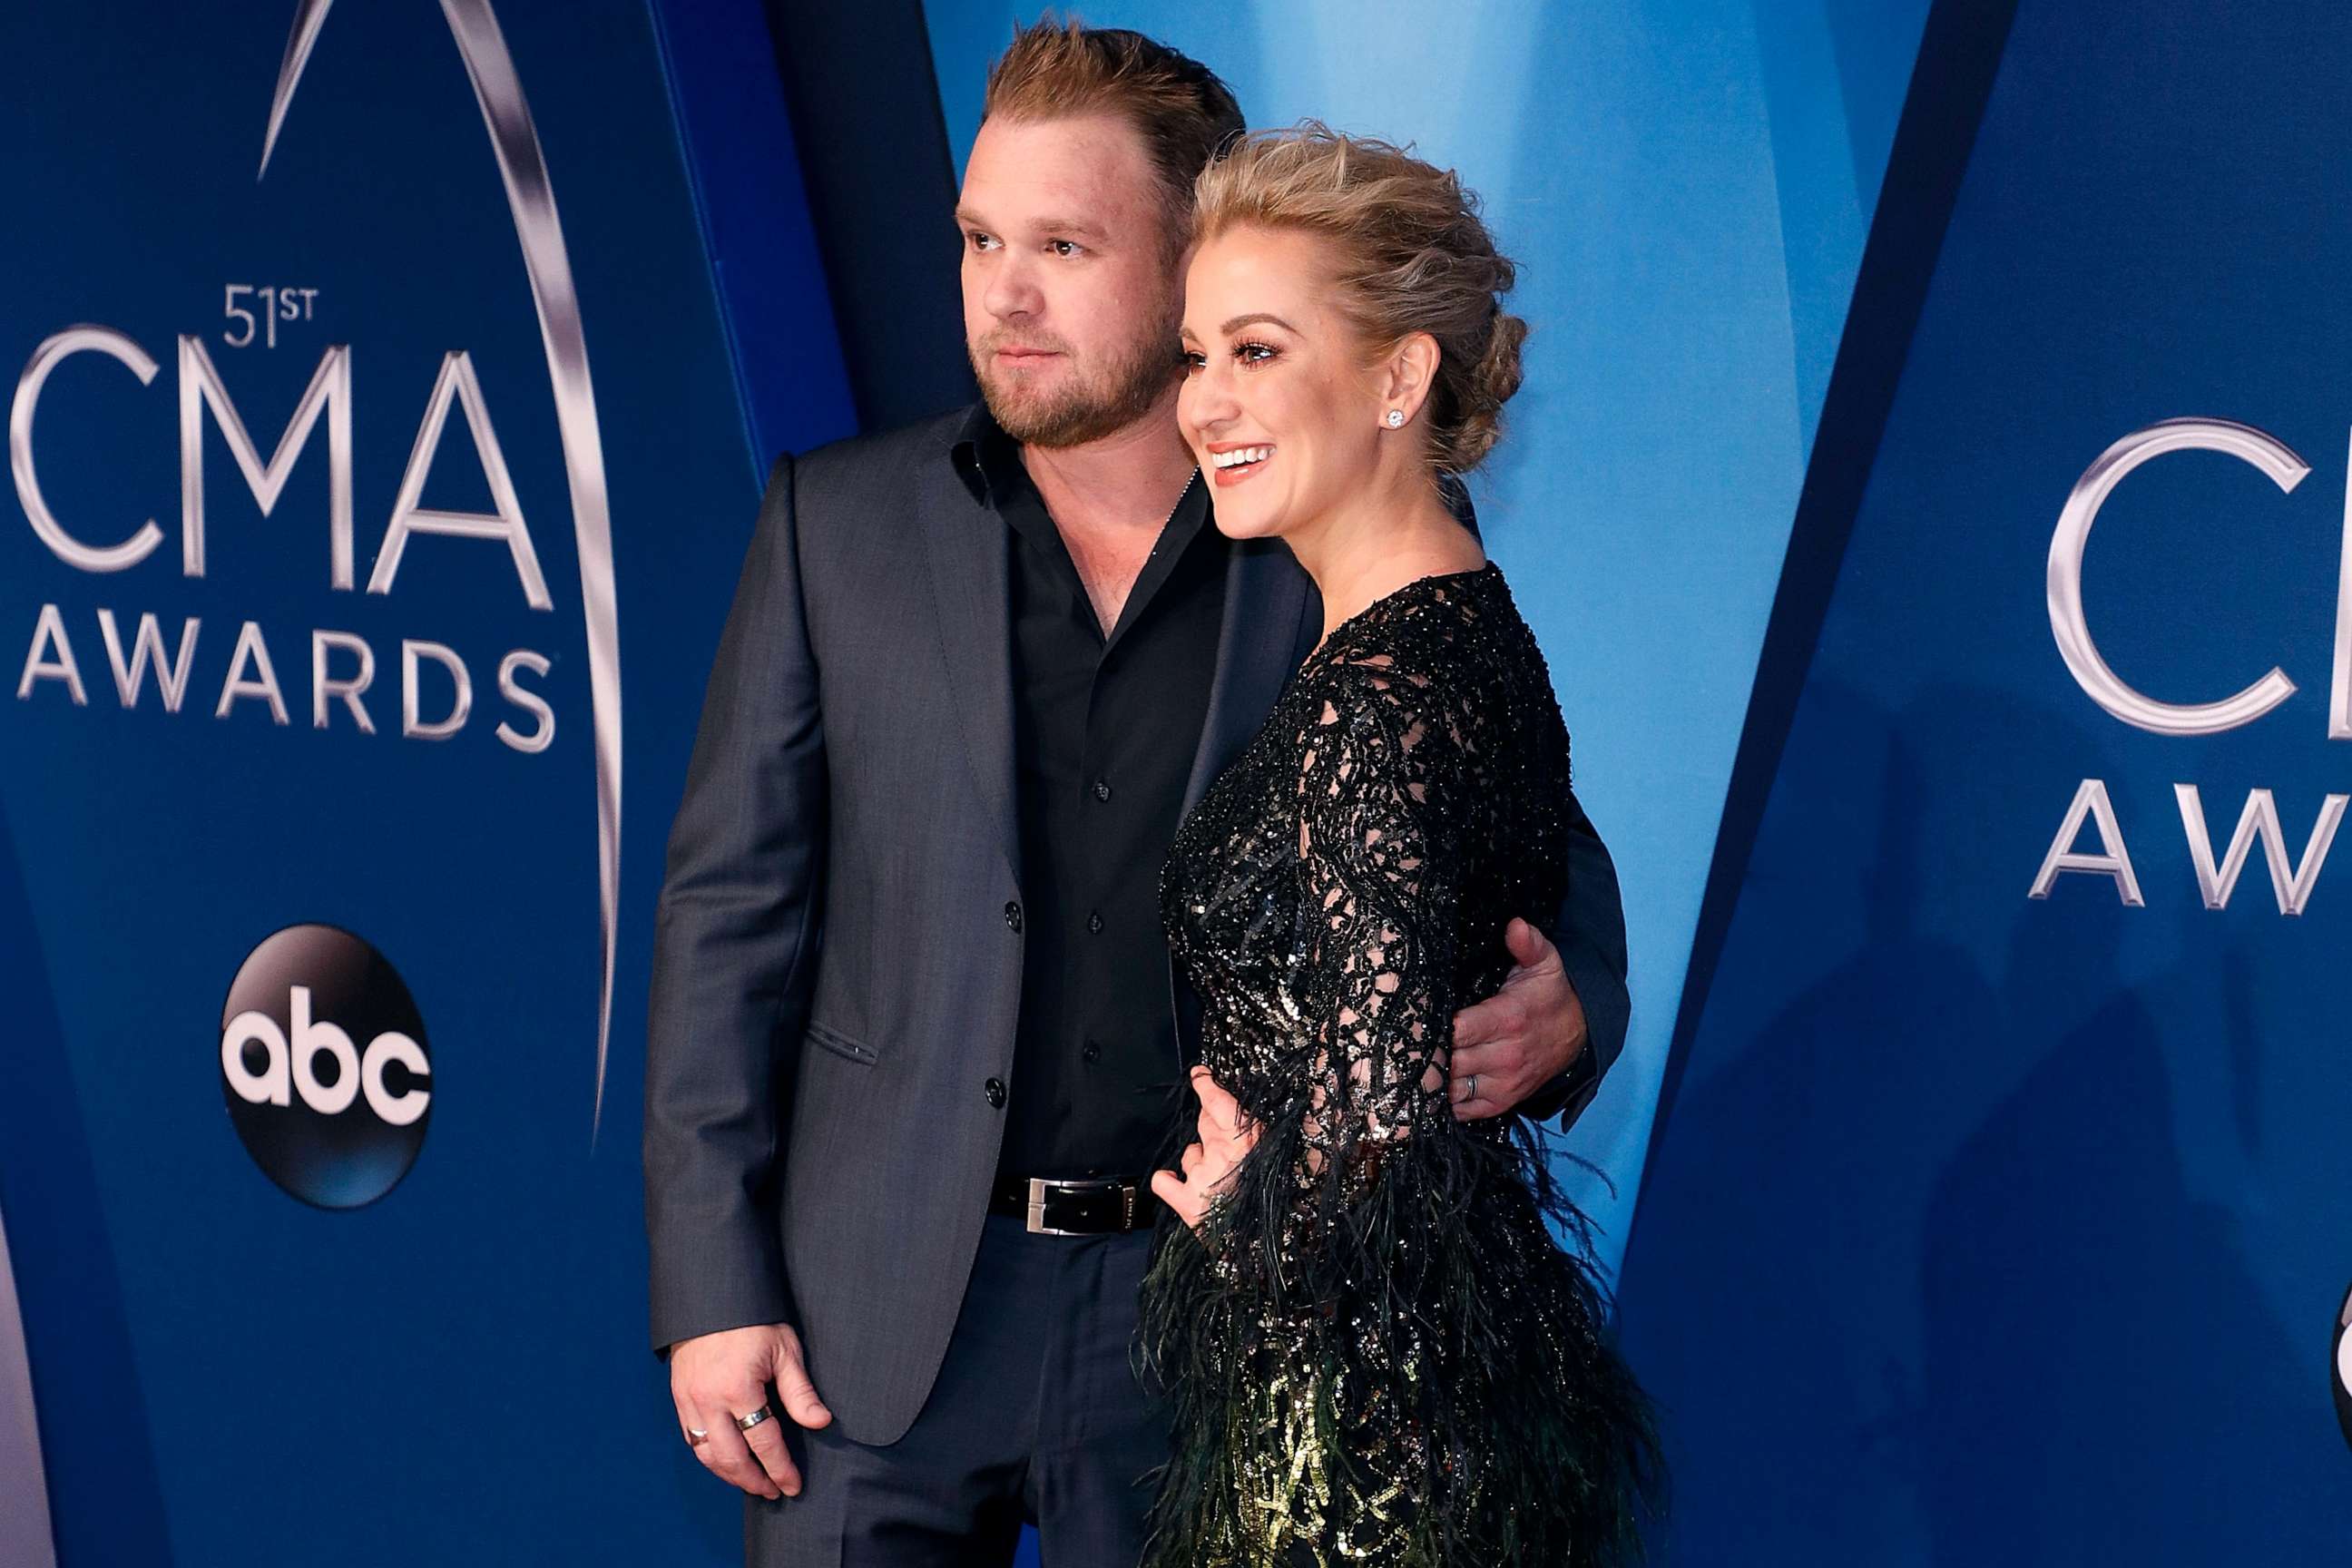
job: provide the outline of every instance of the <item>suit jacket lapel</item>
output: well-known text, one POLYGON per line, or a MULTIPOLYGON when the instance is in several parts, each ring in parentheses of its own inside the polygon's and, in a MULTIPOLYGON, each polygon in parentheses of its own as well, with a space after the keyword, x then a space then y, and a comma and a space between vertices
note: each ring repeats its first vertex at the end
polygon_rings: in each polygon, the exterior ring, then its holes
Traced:
POLYGON ((926 465, 924 512, 937 631, 967 759, 985 810, 997 830, 1006 864, 1018 883, 1020 864, 1014 789, 1013 675, 1009 597, 1010 546, 1007 529, 994 513, 971 493, 947 460, 926 465))
POLYGON ((1188 814, 1215 778, 1255 733, 1319 630, 1319 604, 1310 580, 1278 540, 1236 541, 1229 563, 1216 664, 1206 718, 1185 791, 1184 809, 1188 814))

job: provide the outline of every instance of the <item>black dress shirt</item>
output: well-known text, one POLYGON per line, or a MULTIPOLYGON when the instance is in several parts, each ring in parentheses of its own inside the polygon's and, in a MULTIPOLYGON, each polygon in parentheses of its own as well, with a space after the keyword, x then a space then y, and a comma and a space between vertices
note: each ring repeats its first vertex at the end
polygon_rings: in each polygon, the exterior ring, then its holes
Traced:
POLYGON ((1223 612, 1229 545, 1210 521, 1206 487, 1197 475, 1171 514, 1115 625, 1105 633, 1062 538, 1010 438, 982 416, 955 452, 1007 525, 1024 969, 1000 1176, 1141 1175, 1162 1149, 1182 1088, 1158 888, 1207 710, 1223 612))

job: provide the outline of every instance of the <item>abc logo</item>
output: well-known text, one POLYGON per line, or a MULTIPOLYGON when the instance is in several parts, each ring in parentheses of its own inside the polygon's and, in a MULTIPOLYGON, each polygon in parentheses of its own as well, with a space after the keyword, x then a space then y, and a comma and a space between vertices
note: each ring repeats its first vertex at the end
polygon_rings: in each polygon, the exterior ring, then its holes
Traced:
POLYGON ((249 1155, 279 1187, 306 1203, 330 1209, 357 1208, 383 1195, 407 1173, 424 1142, 432 1099, 431 1069, 423 1024, 409 992, 387 961, 364 940, 335 927, 307 924, 286 928, 265 939, 241 964, 224 1007, 219 1058, 227 1112, 249 1155))

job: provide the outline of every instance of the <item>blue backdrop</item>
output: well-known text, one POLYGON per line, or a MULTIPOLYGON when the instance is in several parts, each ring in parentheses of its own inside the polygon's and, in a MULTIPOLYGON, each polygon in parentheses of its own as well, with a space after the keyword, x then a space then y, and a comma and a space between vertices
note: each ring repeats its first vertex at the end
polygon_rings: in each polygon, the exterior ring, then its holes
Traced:
MULTIPOLYGON (((2330 1389, 2352 1219, 2327 1198, 2352 1089, 2330 1057, 2332 964, 2347 934, 2328 832, 2351 793, 2335 775, 2351 417, 2328 371, 2352 331, 2329 306, 2352 232, 2334 196, 2352 141, 2337 96, 2352 42, 2317 5, 1709 0, 1196 6, 1114 0, 1087 19, 1150 29, 1217 66, 1261 125, 1309 115, 1417 142, 1485 193, 1534 324, 1529 384, 1480 506, 1559 679, 1585 796, 1623 871, 1637 1005, 1628 1056, 1570 1142, 1617 1182, 1580 1189, 1620 1247, 1626 1341, 1667 1411, 1680 1500, 1668 1559, 1700 1563, 2326 1560, 2352 1497, 2330 1389), (2133 705, 2219 702, 2278 668, 2294 694, 2231 724, 2133 705), (2174 448, 2116 475, 2125 439, 2178 419, 2174 448)), ((737 1510, 676 1439, 661 1369, 646 1353, 636 1145, 647 919, 703 685, 769 455, 845 434, 852 415, 763 14, 754 0, 300 0, 269 12, 120 1, 12 16, 1 58, 13 480, 0 510, 0 979, 10 999, 1 1130, 0 1559, 84 1563, 733 1562, 737 1510), (431 1112, 413 1167, 375 1203, 331 1212, 276 1186, 233 1126, 219 1042, 230 983, 265 937, 302 922, 344 928, 397 971, 429 1043, 431 1112), (367 720, 314 689, 370 658, 367 720), (462 665, 471 708, 437 739, 462 665), (271 463, 298 407, 319 420, 271 463)), ((1014 8, 935 0, 926 16, 954 158, 1014 8)))
MULTIPOLYGON (((1889 183, 1916 178, 1956 138, 1968 161, 1940 248, 1873 245, 1870 267, 1924 269, 1918 326, 1875 309, 1903 290, 1866 275, 1846 346, 1857 374, 1893 334, 1902 374, 1879 409, 1832 393, 1816 460, 1853 466, 1859 507, 1801 520, 1784 605, 1826 572, 1826 616, 1790 630, 1798 694, 1706 1004, 1663 1125, 1622 1280, 1622 1321, 1640 1368, 1668 1406, 1680 1499, 1674 1562, 1759 1564, 2338 1561, 2352 1484, 2329 1394, 2336 1313, 2352 1250, 2338 1135, 2352 1110, 2334 994, 2352 901, 2309 835, 2345 773, 2329 721, 2351 412, 2335 372, 2352 333, 2334 301, 2352 226, 2333 193, 2352 150, 2341 91, 2352 42, 2322 6, 2185 1, 2138 12, 2021 0, 1969 151, 1975 114, 1904 126, 1889 183), (2161 733, 2118 720, 2071 672, 2053 627, 2053 542, 2070 496, 2110 446, 2164 419, 2242 421, 2301 453, 2312 471, 2291 493, 2236 456, 2187 448, 2123 475, 2082 552, 2083 619, 2099 657, 2131 688, 2170 705, 2220 701, 2280 667, 2301 689, 2265 717, 2213 733, 2161 733), (2203 897, 2178 787, 2196 787, 2213 860, 2223 860, 2251 790, 2273 793, 2284 867, 2315 872, 2302 915, 2284 916, 2259 845, 2221 909, 2203 897), (2111 871, 2043 868, 2064 853, 2128 855, 2135 897, 2111 871), (2103 784, 2114 818, 2062 831, 2086 780, 2103 784)), ((1922 88, 1965 54, 1931 23, 1922 88)), ((1937 21, 1998 34, 1998 7, 1943 6, 1937 21)))
MULTIPOLYGON (((680 1443, 647 1345, 636 1142, 646 952, 663 840, 770 447, 813 445, 848 427, 847 405, 756 6, 698 6, 679 79, 711 83, 711 55, 732 47, 734 80, 697 93, 695 129, 769 171, 706 224, 684 158, 653 16, 635 0, 344 4, 17 7, 0 53, 9 265, 0 330, 24 375, 15 392, 14 493, 0 502, 0 640, 14 650, 0 716, 0 981, 9 996, 0 1181, 60 1559, 68 1563, 727 1561, 740 1553, 740 1520, 680 1443), (221 1009, 239 964, 274 930, 306 921, 343 926, 381 952, 414 996, 432 1053, 426 1137, 404 1181, 365 1208, 319 1210, 271 1184, 225 1113, 221 1009), (265 513, 201 387, 208 363, 266 466, 300 396, 342 348, 348 371, 265 513), (471 715, 445 740, 403 733, 403 643, 442 644, 469 671, 471 715), (510 539, 414 531, 384 592, 369 592, 409 472, 429 512, 496 514, 528 536, 544 593, 530 589, 510 539), (135 703, 120 697, 100 614, 115 616, 126 663, 142 616, 153 616, 165 671, 190 647, 176 712, 149 667, 135 703), (313 633, 340 677, 373 657, 368 733, 340 701, 313 725, 313 633), (154 520, 156 548, 122 570, 84 570, 31 526, 44 510, 70 540, 113 546, 154 520), (267 650, 288 718, 254 695, 215 714, 246 624, 267 650), (604 831, 618 808, 612 1049, 603 1060, 604 831), (352 585, 336 585, 334 426, 348 418, 352 585), (751 249, 764 298, 723 313, 712 271, 751 249), (430 437, 432 393, 456 354, 478 385, 430 437), (203 574, 184 569, 189 454, 201 458, 203 574), (500 694, 499 668, 515 649, 538 657, 514 674, 549 717, 500 694), (79 324, 118 335, 69 339, 35 395, 38 348, 79 324), (292 86, 264 174, 274 99, 292 86)), ((422 721, 449 714, 454 679, 428 658, 420 674, 422 721)), ((26 1447, 12 1423, 5 1468, 21 1484, 26 1447)))

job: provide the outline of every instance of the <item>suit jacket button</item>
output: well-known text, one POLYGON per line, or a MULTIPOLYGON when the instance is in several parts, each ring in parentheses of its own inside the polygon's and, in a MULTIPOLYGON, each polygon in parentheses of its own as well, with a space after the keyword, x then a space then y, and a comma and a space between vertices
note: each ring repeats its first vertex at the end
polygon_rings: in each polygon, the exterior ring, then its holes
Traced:
POLYGON ((993 1108, 1003 1108, 1006 1099, 1005 1086, 1000 1079, 991 1077, 984 1083, 984 1095, 989 1104, 993 1108))
POLYGON ((1016 934, 1023 931, 1024 920, 1022 906, 1016 901, 1008 901, 1004 907, 1004 918, 1007 927, 1016 934))

